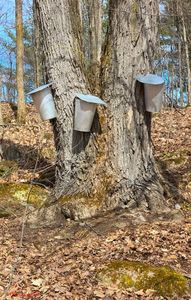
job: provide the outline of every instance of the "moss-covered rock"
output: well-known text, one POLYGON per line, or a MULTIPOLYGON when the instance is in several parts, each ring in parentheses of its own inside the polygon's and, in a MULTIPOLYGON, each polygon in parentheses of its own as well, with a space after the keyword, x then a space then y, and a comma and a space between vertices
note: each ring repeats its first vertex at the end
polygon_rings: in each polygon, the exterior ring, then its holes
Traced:
POLYGON ((4 161, 0 161, 0 177, 6 177, 10 175, 12 173, 18 169, 18 166, 16 162, 14 161, 6 160, 2 160, 4 161))
POLYGON ((0 217, 4 217, 9 215, 12 213, 10 212, 18 214, 21 210, 22 212, 22 207, 25 207, 27 203, 32 207, 37 208, 41 206, 47 199, 49 194, 46 190, 34 184, 32 188, 30 192, 30 185, 30 184, 23 183, 19 184, 13 183, 3 183, 5 184, 0 184, 0 217))
POLYGON ((109 264, 101 270, 98 274, 98 279, 107 284, 116 284, 120 288, 126 288, 133 287, 138 290, 146 290, 150 289, 155 291, 157 295, 165 297, 171 297, 176 296, 180 297, 189 292, 189 283, 187 279, 183 276, 172 269, 168 267, 164 266, 161 267, 151 266, 147 264, 135 261, 114 261, 109 264))

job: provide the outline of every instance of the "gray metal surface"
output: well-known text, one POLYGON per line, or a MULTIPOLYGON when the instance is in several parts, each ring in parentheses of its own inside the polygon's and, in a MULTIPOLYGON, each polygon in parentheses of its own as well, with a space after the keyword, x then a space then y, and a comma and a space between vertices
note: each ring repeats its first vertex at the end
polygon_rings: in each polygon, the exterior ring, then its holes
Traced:
POLYGON ((144 89, 145 101, 146 111, 151 112, 158 112, 161 110, 163 101, 164 89, 164 84, 157 85, 149 84, 144 84, 144 89))
POLYGON ((96 96, 90 95, 80 94, 76 94, 76 97, 83 101, 90 103, 93 103, 99 105, 105 105, 105 106, 107 105, 103 100, 96 96))
POLYGON ((96 105, 95 103, 91 103, 84 101, 82 101, 78 98, 76 98, 75 101, 75 109, 74 126, 74 130, 84 132, 89 132, 91 129, 96 109, 96 105))
POLYGON ((41 91, 52 85, 52 83, 48 83, 50 84, 46 84, 39 87, 33 90, 26 95, 32 95, 33 94, 41 91))
POLYGON ((164 84, 164 79, 161 77, 157 75, 153 74, 149 74, 145 75, 140 75, 136 77, 136 80, 144 84, 146 84, 159 85, 164 84))
POLYGON ((42 120, 47 120, 52 119, 57 117, 57 114, 53 98, 52 93, 50 88, 50 84, 47 84, 37 89, 30 93, 31 96, 33 100, 34 104, 38 111, 40 115, 42 120))

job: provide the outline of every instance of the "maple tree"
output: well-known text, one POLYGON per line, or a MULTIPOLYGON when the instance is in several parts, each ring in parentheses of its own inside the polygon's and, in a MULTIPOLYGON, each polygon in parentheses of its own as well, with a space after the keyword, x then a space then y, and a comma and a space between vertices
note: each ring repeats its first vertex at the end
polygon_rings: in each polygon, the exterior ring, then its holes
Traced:
POLYGON ((143 96, 143 90, 141 86, 135 86, 135 76, 141 72, 146 72, 150 70, 157 39, 157 19, 158 5, 156 1, 149 2, 142 0, 140 4, 135 1, 109 1, 109 29, 106 38, 105 50, 102 57, 101 74, 101 86, 100 95, 107 101, 108 109, 98 109, 98 117, 95 118, 91 133, 86 133, 73 131, 73 104, 76 92, 91 93, 91 89, 84 68, 84 58, 82 48, 82 34, 81 21, 78 1, 47 1, 36 0, 35 3, 39 16, 38 20, 41 28, 48 77, 53 83, 54 97, 58 115, 55 125, 57 156, 57 162, 55 196, 63 203, 62 210, 65 215, 75 218, 89 217, 103 210, 112 209, 116 207, 124 207, 131 208, 140 206, 155 210, 163 206, 163 191, 158 178, 151 147, 150 134, 150 128, 151 114, 145 111, 143 96))

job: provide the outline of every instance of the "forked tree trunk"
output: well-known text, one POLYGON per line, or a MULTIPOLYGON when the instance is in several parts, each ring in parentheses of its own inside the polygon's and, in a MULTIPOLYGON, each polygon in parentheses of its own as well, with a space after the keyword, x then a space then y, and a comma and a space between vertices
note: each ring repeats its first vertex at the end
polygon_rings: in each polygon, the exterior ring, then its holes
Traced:
POLYGON ((150 134, 151 114, 145 112, 143 93, 143 87, 135 81, 136 74, 150 70, 157 36, 157 22, 156 17, 158 9, 157 1, 137 0, 110 0, 110 21, 105 52, 102 58, 102 91, 101 95, 107 103, 107 108, 99 108, 92 127, 91 134, 73 131, 74 100, 76 92, 89 93, 88 82, 84 72, 83 57, 81 49, 81 33, 79 8, 77 0, 34 0, 39 13, 44 45, 44 51, 47 61, 47 67, 49 80, 54 82, 53 88, 58 115, 57 121, 54 125, 57 154, 57 165, 55 194, 56 198, 62 206, 62 212, 67 216, 74 218, 86 218, 103 211, 121 207, 133 208, 138 206, 153 210, 157 210, 163 206, 163 191, 158 179, 151 147, 150 134))
POLYGON ((16 6, 15 4, 16 18, 16 71, 17 91, 17 101, 18 105, 17 118, 19 123, 23 123, 25 122, 26 112, 25 104, 24 87, 24 81, 23 60, 24 51, 23 40, 23 31, 22 10, 22 0, 15 0, 16 6))

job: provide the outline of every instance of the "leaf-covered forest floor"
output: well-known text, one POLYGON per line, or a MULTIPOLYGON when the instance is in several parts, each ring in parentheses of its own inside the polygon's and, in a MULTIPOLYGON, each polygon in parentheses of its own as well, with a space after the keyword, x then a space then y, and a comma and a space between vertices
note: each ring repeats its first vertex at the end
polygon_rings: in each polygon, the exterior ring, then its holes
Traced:
MULTIPOLYGON (((152 139, 156 160, 167 185, 166 198, 172 209, 171 214, 166 213, 155 216, 137 211, 133 214, 126 211, 113 212, 101 217, 81 222, 66 221, 58 227, 32 228, 23 225, 23 211, 17 209, 13 206, 10 214, 6 217, 0 218, 0 299, 79 299, 83 300, 104 299, 151 299, 191 299, 191 295, 172 297, 166 297, 156 296, 154 290, 136 290, 132 288, 124 289, 111 284, 106 285, 99 281, 97 274, 102 267, 111 261, 122 260, 139 261, 159 266, 163 265, 171 267, 183 274, 185 278, 191 277, 191 149, 191 107, 183 110, 168 109, 159 114, 153 116, 152 139), (24 235, 21 234, 24 227, 24 235)), ((3 107, 3 113, 6 125, 1 133, 2 137, 3 158, 10 162, 5 166, 0 161, 0 186, 13 182, 28 182, 34 177, 49 193, 54 181, 54 162, 55 156, 53 138, 50 125, 46 122, 42 123, 32 107, 28 106, 27 122, 26 126, 17 126, 13 114, 6 103, 3 107), (34 174, 34 167, 37 162, 37 167, 34 174)), ((3 209, 0 202, 0 211, 3 209)), ((0 200, 4 196, 0 194, 0 200)))

